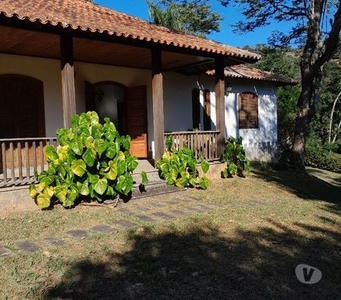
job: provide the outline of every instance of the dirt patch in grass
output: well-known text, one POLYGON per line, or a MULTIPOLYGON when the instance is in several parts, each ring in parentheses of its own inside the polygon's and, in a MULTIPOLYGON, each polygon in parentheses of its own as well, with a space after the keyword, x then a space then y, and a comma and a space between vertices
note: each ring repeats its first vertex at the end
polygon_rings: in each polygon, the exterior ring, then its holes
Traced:
POLYGON ((285 171, 256 171, 246 178, 234 178, 230 180, 215 180, 207 191, 191 190, 173 195, 164 195, 125 204, 126 209, 148 215, 155 211, 167 213, 171 210, 188 211, 198 203, 212 208, 212 212, 200 213, 192 211, 190 215, 151 224, 144 224, 135 217, 116 209, 88 207, 80 207, 67 211, 57 208, 53 211, 16 214, 9 215, 2 219, 1 244, 13 252, 11 256, 0 258, 0 299, 19 299, 225 299, 341 299, 341 234, 341 199, 340 187, 308 174, 285 171), (64 236, 66 229, 89 229, 95 224, 107 224, 121 217, 139 223, 136 228, 116 230, 108 234, 92 234, 86 239, 66 239, 67 245, 60 247, 51 247, 44 244, 41 239, 46 235, 64 236), (295 269, 298 264, 308 264, 321 270, 323 276, 321 281, 314 285, 303 284, 296 278, 295 269), (24 237, 36 241, 42 250, 32 253, 18 252, 15 248, 15 241, 24 237))

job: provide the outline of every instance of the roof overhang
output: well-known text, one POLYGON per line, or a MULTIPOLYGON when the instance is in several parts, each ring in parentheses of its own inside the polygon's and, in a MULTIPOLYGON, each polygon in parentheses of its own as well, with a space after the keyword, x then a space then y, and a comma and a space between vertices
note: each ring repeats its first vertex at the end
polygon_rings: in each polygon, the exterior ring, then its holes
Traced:
MULTIPOLYGON (((214 68, 215 57, 224 56, 225 66, 243 63, 253 63, 261 58, 256 54, 195 37, 172 32, 172 37, 178 35, 183 39, 188 37, 188 45, 181 44, 160 39, 156 40, 140 37, 135 35, 119 34, 105 30, 93 30, 89 28, 76 27, 62 22, 46 22, 40 19, 34 19, 13 14, 6 14, 0 11, 0 34, 2 42, 0 44, 0 53, 12 54, 55 59, 60 59, 60 35, 65 33, 73 35, 73 52, 75 61, 109 65, 145 69, 151 69, 151 49, 158 46, 162 51, 163 71, 174 71, 189 75, 204 73, 208 70, 214 68), (205 47, 189 46, 192 40, 198 43, 201 39, 205 47)), ((145 25, 150 23, 137 19, 133 19, 145 25)))

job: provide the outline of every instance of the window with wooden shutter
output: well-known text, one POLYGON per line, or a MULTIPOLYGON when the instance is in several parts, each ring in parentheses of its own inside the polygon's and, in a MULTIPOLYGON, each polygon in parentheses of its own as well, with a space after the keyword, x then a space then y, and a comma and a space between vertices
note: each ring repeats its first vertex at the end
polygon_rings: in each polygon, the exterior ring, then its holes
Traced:
POLYGON ((244 92, 239 94, 238 99, 238 106, 239 124, 239 128, 242 129, 251 129, 258 128, 258 97, 255 93, 249 92, 244 92))

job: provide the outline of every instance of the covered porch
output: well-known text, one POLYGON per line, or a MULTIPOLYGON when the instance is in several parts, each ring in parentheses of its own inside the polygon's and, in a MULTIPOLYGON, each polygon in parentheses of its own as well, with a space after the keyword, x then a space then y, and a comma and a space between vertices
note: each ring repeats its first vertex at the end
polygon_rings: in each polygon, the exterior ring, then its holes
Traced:
MULTIPOLYGON (((259 55, 194 36, 182 34, 112 10, 79 0, 65 0, 63 7, 51 0, 37 3, 20 0, 15 2, 8 0, 4 0, 0 9, 0 32, 2 39, 0 46, 0 58, 4 63, 0 69, 0 105, 7 108, 10 102, 13 107, 0 115, 1 176, 0 187, 28 183, 34 180, 34 172, 42 170, 45 166, 44 151, 45 145, 55 142, 54 134, 59 127, 71 127, 71 116, 94 108, 90 95, 97 90, 83 88, 85 81, 91 85, 115 81, 123 85, 130 101, 128 107, 136 106, 136 112, 141 106, 141 96, 134 94, 134 87, 145 85, 146 89, 148 124, 141 122, 141 118, 135 114, 125 115, 125 134, 132 135, 132 147, 140 158, 153 158, 156 162, 163 154, 165 136, 173 135, 175 147, 189 146, 196 154, 210 160, 219 158, 223 148, 225 127, 224 99, 225 83, 224 68, 229 65, 258 61, 259 55), (186 131, 165 133, 165 102, 164 75, 170 73, 197 76, 210 69, 215 70, 214 82, 216 102, 216 132, 186 131), (5 88, 15 77, 28 81, 24 77, 37 78, 36 85, 40 92, 22 88, 22 85, 11 85, 12 91, 19 91, 13 99, 13 93, 5 88), (119 73, 109 75, 104 67, 117 67, 119 73), (44 62, 38 73, 36 63, 39 59, 44 62), (25 64, 13 62, 24 58, 25 64), (131 71, 135 71, 135 77, 130 76, 131 71)), ((177 89, 175 84, 170 88, 177 89)))

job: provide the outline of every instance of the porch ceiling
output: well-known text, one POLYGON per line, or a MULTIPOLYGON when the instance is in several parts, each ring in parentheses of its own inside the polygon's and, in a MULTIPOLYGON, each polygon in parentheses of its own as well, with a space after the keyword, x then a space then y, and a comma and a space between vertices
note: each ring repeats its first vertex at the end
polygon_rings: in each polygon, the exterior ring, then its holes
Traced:
MULTIPOLYGON (((146 69, 151 69, 151 49, 144 47, 125 44, 78 37, 74 37, 74 61, 119 66, 146 69)), ((2 42, 0 44, 0 53, 30 56, 56 59, 60 59, 60 38, 58 34, 34 31, 3 26, 0 26, 0 34, 2 42)), ((167 51, 163 51, 162 61, 164 71, 176 71, 187 74, 192 74, 205 71, 212 68, 213 58, 199 56, 167 51)))

